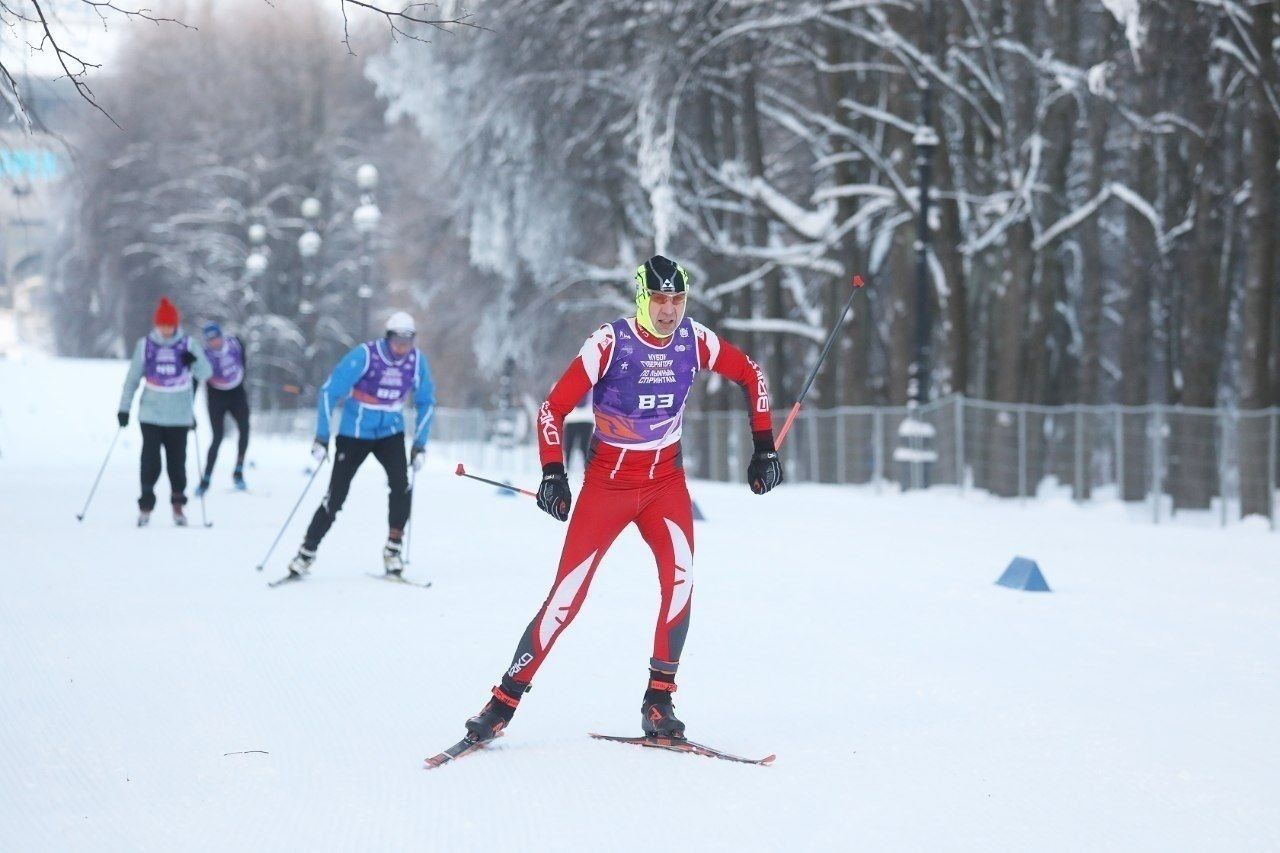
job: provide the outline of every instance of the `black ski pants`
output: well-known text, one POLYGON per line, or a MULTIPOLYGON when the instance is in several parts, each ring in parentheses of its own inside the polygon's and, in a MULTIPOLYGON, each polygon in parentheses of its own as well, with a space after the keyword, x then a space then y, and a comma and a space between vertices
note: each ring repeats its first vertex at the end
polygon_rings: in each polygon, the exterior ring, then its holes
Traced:
POLYGON ((138 501, 139 509, 147 513, 154 509, 156 502, 154 488, 159 479, 161 471, 161 448, 164 452, 164 466, 167 470, 171 488, 170 503, 179 506, 186 504, 185 490, 187 481, 185 463, 188 426, 162 426, 144 422, 140 424, 143 438, 141 457, 141 495, 138 501))
POLYGON ((211 478, 224 433, 226 415, 230 414, 236 424, 238 432, 238 443, 236 469, 242 468, 248 444, 250 428, 249 419, 249 406, 245 388, 242 384, 232 389, 220 390, 206 385, 206 396, 212 432, 212 439, 207 455, 207 461, 204 473, 206 479, 211 478))
POLYGON ((591 455, 590 444, 594 432, 595 426, 593 422, 576 422, 564 424, 564 463, 568 469, 575 450, 581 454, 584 468, 589 464, 591 455))
POLYGON ((382 466, 387 474, 389 490, 388 524, 391 531, 402 533, 410 515, 411 497, 404 434, 399 433, 380 439, 358 439, 342 436, 336 437, 333 468, 328 492, 313 516, 304 539, 303 547, 313 552, 330 528, 347 497, 352 479, 365 459, 372 454, 382 466))

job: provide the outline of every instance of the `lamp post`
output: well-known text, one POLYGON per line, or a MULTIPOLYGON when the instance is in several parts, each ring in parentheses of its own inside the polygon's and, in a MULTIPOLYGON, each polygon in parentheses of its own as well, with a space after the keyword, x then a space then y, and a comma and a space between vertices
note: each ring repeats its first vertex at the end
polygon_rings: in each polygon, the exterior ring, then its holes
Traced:
POLYGON ((260 223, 255 222, 248 227, 248 238, 251 247, 245 261, 246 272, 255 277, 262 275, 268 267, 267 250, 264 245, 267 235, 267 228, 260 223))
POLYGON ((298 239, 297 245, 303 268, 302 283, 302 297, 301 302, 310 303, 311 294, 310 290, 314 283, 313 260, 319 252, 323 242, 321 236, 315 229, 315 221, 321 213, 321 206, 319 201, 313 197, 308 197, 301 202, 300 211, 306 223, 306 229, 298 239))
POLYGON ((304 233, 299 236, 297 244, 302 263, 302 291, 298 306, 305 330, 305 340, 314 342, 315 334, 314 324, 316 309, 314 287, 315 282, 314 263, 322 245, 322 239, 314 226, 321 212, 320 202, 313 197, 308 197, 301 202, 300 211, 307 224, 304 233))
POLYGON ((372 275, 372 257, 371 244, 373 235, 381 221, 382 213, 374 201, 373 192, 377 186, 379 177, 377 167, 367 163, 359 167, 356 175, 357 185, 361 192, 361 202, 352 215, 353 226, 361 236, 362 248, 361 262, 362 282, 357 292, 362 304, 362 324, 361 335, 367 335, 369 331, 369 305, 373 292, 371 285, 372 275))
MULTIPOLYGON (((247 235, 250 248, 244 263, 245 276, 249 279, 255 280, 260 279, 268 267, 267 249, 264 244, 267 236, 267 230, 261 223, 255 222, 248 227, 247 235)), ((265 386, 257 385, 255 405, 264 409, 269 398, 268 390, 265 386)), ((265 302, 265 294, 255 294, 265 302)))

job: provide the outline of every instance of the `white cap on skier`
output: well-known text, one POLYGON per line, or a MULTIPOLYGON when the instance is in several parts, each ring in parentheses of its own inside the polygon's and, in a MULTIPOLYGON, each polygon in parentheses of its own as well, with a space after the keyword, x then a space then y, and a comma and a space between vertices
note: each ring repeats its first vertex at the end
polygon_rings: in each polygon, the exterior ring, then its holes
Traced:
POLYGON ((414 320, 407 312, 401 311, 395 311, 388 319, 385 328, 387 332, 406 335, 416 335, 416 328, 414 320))

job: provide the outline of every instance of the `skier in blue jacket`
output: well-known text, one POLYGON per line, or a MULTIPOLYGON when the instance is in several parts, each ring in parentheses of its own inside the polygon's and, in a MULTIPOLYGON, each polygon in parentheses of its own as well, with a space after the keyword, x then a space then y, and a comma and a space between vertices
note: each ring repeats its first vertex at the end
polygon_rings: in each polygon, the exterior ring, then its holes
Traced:
POLYGON ((384 338, 360 344, 345 355, 320 390, 317 408, 317 427, 311 455, 319 462, 327 458, 335 410, 340 407, 333 470, 328 492, 313 516, 300 549, 288 566, 291 575, 305 575, 313 562, 319 544, 345 502, 353 476, 371 453, 387 472, 389 488, 389 534, 382 553, 386 573, 399 576, 403 569, 402 551, 404 530, 410 516, 411 496, 408 463, 417 471, 425 461, 425 448, 434 409, 434 388, 425 354, 415 346, 416 330, 412 316, 398 311, 389 318, 384 338), (406 464, 404 406, 411 400, 417 414, 410 458, 406 464))

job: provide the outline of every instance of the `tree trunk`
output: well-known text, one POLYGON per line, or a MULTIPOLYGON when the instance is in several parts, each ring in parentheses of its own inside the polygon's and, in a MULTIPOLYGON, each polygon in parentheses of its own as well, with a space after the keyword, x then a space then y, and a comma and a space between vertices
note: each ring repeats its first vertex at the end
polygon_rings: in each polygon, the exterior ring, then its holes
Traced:
MULTIPOLYGON (((962 248, 964 239, 958 200, 954 198, 942 199, 940 193, 957 191, 951 151, 957 141, 947 127, 946 114, 942 107, 944 92, 936 91, 935 123, 940 141, 934 160, 937 189, 933 198, 939 214, 939 230, 931 244, 944 278, 945 294, 939 296, 941 318, 946 344, 946 370, 934 397, 953 393, 968 394, 969 362, 968 296, 962 248)), ((937 43, 944 46, 959 39, 960 17, 946 4, 934 1, 937 18, 937 43)))
MULTIPOLYGON (((1272 389, 1270 361, 1273 356, 1272 333, 1276 271, 1277 156, 1278 152, 1276 122, 1260 81, 1253 84, 1250 102, 1247 162, 1251 189, 1247 212, 1248 232, 1246 280, 1242 309, 1243 335, 1240 369, 1240 408, 1250 410, 1268 408, 1272 389)), ((1272 496, 1267 489, 1268 426, 1266 417, 1243 418, 1240 425, 1241 493, 1241 514, 1270 515, 1272 496)), ((1274 88, 1277 84, 1277 63, 1272 45, 1275 29, 1273 18, 1280 9, 1280 0, 1254 8, 1251 35, 1255 48, 1262 58, 1259 64, 1260 77, 1274 88)))
MULTIPOLYGON (((1180 7, 1174 49, 1161 53, 1174 59, 1166 71, 1186 105, 1187 118, 1207 133, 1205 137, 1187 133, 1183 144, 1170 152, 1177 165, 1169 171, 1183 189, 1179 202, 1195 207, 1195 225, 1174 267, 1187 273, 1176 277, 1174 307, 1174 383, 1178 402, 1188 407, 1215 408, 1226 327, 1227 282, 1222 279, 1224 246, 1229 246, 1224 230, 1222 211, 1231 200, 1225 197, 1224 168, 1230 147, 1222 144, 1221 125, 1215 123, 1215 105, 1222 102, 1222 92, 1214 92, 1208 55, 1194 46, 1209 42, 1212 14, 1191 5, 1180 7)), ((1207 414, 1188 413, 1175 415, 1171 424, 1170 487, 1175 509, 1207 509, 1218 490, 1218 458, 1221 451, 1215 417, 1207 414)))
MULTIPOLYGON (((1079 235, 1083 265, 1080 317, 1081 349, 1078 401, 1088 405, 1102 404, 1101 373, 1104 272, 1102 253, 1100 214, 1094 214, 1082 224, 1079 235)), ((1086 113, 1089 156, 1085 192, 1086 198, 1094 198, 1102 191, 1104 179, 1109 106, 1100 98, 1091 98, 1086 113)), ((1082 440, 1085 453, 1084 475, 1078 493, 1085 501, 1091 497, 1093 448, 1096 440, 1093 428, 1094 418, 1085 417, 1082 440)))
MULTIPOLYGON (((1032 249, 1031 211, 1027 210, 1006 231, 1005 272, 999 286, 997 303, 998 335, 995 345, 995 398, 1007 403, 1025 403, 1026 389, 1024 382, 1028 311, 1027 292, 1035 286, 1035 259, 1032 249)), ((1003 141, 1005 162, 1011 176, 1026 174, 1025 151, 1034 131, 1037 90, 1034 75, 1028 73, 1024 59, 1006 59, 1002 72, 1003 82, 1010 95, 1011 107, 1007 125, 1009 137, 1003 141)), ((1004 461, 992 471, 992 491, 1001 496, 1018 495, 1021 486, 1017 456, 1010 456, 1008 449, 1020 446, 1015 417, 1001 417, 992 431, 992 454, 999 453, 1004 461)), ((1013 3, 1011 10, 1011 38, 1023 44, 1032 44, 1035 10, 1030 3, 1013 3)))
MULTIPOLYGON (((1130 206, 1125 209, 1125 238, 1127 249, 1127 272, 1128 286, 1123 311, 1120 393, 1122 405, 1143 406, 1149 403, 1149 382, 1152 326, 1151 317, 1152 280, 1157 268, 1155 239, 1151 223, 1130 206)), ((1148 433, 1149 418, 1147 414, 1129 412, 1122 417, 1124 456, 1122 498, 1127 501, 1141 501, 1148 495, 1150 484, 1150 437, 1148 433)), ((1143 139, 1135 138, 1131 152, 1133 190, 1149 198, 1154 195, 1155 167, 1151 146, 1143 139)))

